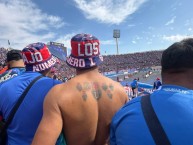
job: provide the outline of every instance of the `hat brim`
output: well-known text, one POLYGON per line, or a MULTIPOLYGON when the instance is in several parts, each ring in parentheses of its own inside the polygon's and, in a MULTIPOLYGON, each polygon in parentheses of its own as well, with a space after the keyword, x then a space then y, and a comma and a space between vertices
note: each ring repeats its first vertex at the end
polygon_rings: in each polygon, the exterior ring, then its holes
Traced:
POLYGON ((91 68, 97 66, 102 63, 103 59, 103 57, 101 56, 94 56, 85 58, 77 57, 76 57, 71 54, 68 58, 67 56, 66 62, 68 66, 69 65, 71 67, 81 69, 86 69, 91 68))

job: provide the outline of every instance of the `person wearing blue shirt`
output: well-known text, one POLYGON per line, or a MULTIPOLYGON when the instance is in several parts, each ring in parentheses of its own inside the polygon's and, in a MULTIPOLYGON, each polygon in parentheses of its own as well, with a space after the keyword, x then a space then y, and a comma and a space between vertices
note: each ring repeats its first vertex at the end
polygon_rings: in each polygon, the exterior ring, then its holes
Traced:
POLYGON ((132 98, 136 97, 137 95, 138 89, 137 91, 138 87, 138 82, 136 78, 131 82, 132 93, 133 91, 133 97, 132 98))
POLYGON ((160 78, 157 78, 153 85, 153 90, 157 90, 162 84, 160 80, 160 78))
POLYGON ((24 72, 25 72, 25 66, 23 61, 21 51, 19 50, 14 49, 10 50, 7 54, 7 58, 6 62, 8 67, 8 71, 7 69, 3 74, 0 75, 0 83, 4 82, 5 81, 21 74, 24 72))
POLYGON ((30 83, 38 76, 43 75, 43 77, 38 80, 31 88, 25 97, 19 108, 16 113, 12 121, 9 125, 7 131, 7 144, 12 145, 30 145, 43 114, 43 104, 44 98, 50 89, 56 85, 61 83, 60 81, 54 80, 47 76, 51 70, 51 69, 56 62, 56 58, 52 55, 45 44, 41 43, 34 43, 29 45, 22 50, 22 55, 24 62, 26 66, 26 72, 18 76, 8 80, 0 84, 0 114, 6 122, 11 111, 14 106, 21 95, 30 83))
MULTIPOLYGON (((161 88, 150 95, 150 101, 160 123, 165 133, 169 143, 173 145, 193 145, 192 134, 193 136, 193 106, 192 108, 193 100, 193 80, 193 61, 193 39, 189 38, 175 43, 169 47, 163 52, 161 62, 162 70, 161 74, 163 83, 161 88)), ((152 134, 149 124, 148 125, 144 116, 141 104, 142 97, 138 97, 130 101, 117 112, 113 118, 111 123, 110 132, 110 145, 156 145, 156 140, 152 134)))

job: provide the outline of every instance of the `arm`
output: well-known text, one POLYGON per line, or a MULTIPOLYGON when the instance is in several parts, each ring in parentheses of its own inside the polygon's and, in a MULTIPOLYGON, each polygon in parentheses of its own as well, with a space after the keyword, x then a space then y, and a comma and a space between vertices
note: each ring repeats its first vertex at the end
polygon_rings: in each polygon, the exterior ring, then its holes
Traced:
POLYGON ((57 103, 57 99, 56 97, 57 93, 55 93, 57 88, 54 87, 47 95, 44 102, 43 115, 42 119, 36 132, 34 139, 32 143, 32 145, 53 145, 56 143, 57 139, 59 136, 61 132, 62 128, 62 116, 59 108, 57 103))

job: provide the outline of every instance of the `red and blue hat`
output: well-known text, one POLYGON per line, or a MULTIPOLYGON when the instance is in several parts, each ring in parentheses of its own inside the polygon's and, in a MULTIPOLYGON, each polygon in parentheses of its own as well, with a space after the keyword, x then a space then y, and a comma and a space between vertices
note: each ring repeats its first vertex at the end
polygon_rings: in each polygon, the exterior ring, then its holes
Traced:
POLYGON ((56 59, 50 52, 48 48, 45 43, 37 42, 39 43, 34 43, 30 44, 23 49, 22 51, 22 55, 24 62, 26 66, 26 71, 42 72, 43 71, 49 69, 53 67, 57 61, 57 57, 56 59))
POLYGON ((97 66, 103 61, 103 57, 100 54, 100 43, 98 39, 94 36, 90 34, 78 34, 73 37, 72 36, 71 43, 71 53, 69 57, 67 57, 66 63, 70 66, 76 68, 83 69, 90 68, 96 66, 97 66))

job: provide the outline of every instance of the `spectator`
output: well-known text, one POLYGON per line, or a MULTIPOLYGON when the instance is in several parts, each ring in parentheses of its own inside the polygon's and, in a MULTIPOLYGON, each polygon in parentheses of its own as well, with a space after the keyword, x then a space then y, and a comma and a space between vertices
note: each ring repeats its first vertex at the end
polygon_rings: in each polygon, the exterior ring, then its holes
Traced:
POLYGON ((133 98, 138 96, 137 95, 138 90, 137 92, 138 86, 138 82, 136 78, 131 82, 131 86, 133 94, 133 98))
POLYGON ((1 75, 2 74, 7 71, 8 67, 5 65, 3 65, 3 68, 0 72, 0 77, 1 75))
POLYGON ((157 78, 153 85, 153 90, 157 90, 162 84, 160 80, 160 78, 157 78))
POLYGON ((22 55, 20 50, 10 50, 7 54, 7 62, 6 60, 8 68, 7 71, 0 75, 0 83, 5 81, 9 79, 19 75, 23 73, 25 70, 24 61, 23 63, 22 55))
MULTIPOLYGON (((163 51, 161 50, 159 51, 152 51, 137 53, 128 54, 114 55, 103 56, 104 62, 105 63, 100 64, 99 67, 99 71, 104 74, 116 73, 117 72, 127 71, 129 72, 138 69, 144 69, 149 68, 153 66, 160 66, 160 63, 161 55, 163 51)), ((58 79, 59 77, 62 81, 63 76, 66 76, 67 78, 71 78, 72 75, 75 75, 75 69, 72 69, 74 68, 68 66, 65 61, 60 60, 60 64, 57 64, 56 67, 56 74, 58 79)), ((6 58, 7 49, 1 48, 0 51, 0 62, 3 63, 6 58)), ((147 73, 148 76, 147 77, 150 75, 148 74, 147 73)), ((61 49, 63 48, 58 48, 61 49)))
POLYGON ((4 66, 1 62, 0 65, 0 75, 6 71, 3 71, 4 67, 4 66))
MULTIPOLYGON (((141 144, 153 145, 157 144, 157 140, 153 138, 156 136, 160 142, 158 143, 164 145, 168 144, 177 145, 193 145, 192 135, 193 133, 193 106, 192 108, 193 100, 193 82, 190 80, 193 80, 193 39, 189 38, 175 43, 165 50, 163 53, 161 61, 162 69, 162 78, 163 84, 160 90, 153 93, 150 97, 146 96, 142 97, 138 97, 132 100, 125 105, 114 117, 111 124, 111 130, 110 145, 123 145, 127 144, 136 145, 143 145, 141 144), (161 125, 162 131, 163 136, 161 136, 161 132, 157 127, 159 123, 154 123, 155 120, 150 118, 150 122, 146 121, 147 114, 145 113, 145 119, 144 116, 144 108, 142 109, 140 108, 145 106, 141 104, 144 100, 149 98, 150 103, 144 107, 150 107, 151 102, 156 117, 157 114, 158 121, 161 125), (162 141, 167 141, 167 143, 162 143, 162 141), (159 133, 155 134, 152 133, 159 133)), ((148 116, 153 118, 152 114, 148 114, 148 116)))
POLYGON ((3 65, 4 64, 0 63, 0 71, 3 69, 3 65))
POLYGON ((63 85, 58 85, 51 90, 45 99, 44 112, 43 118, 37 131, 32 145, 54 145, 62 129, 65 136, 68 145, 103 145, 107 144, 109 137, 109 124, 114 114, 121 106, 127 102, 128 98, 123 87, 118 83, 100 74, 98 70, 98 66, 102 60, 100 56, 99 44, 99 40, 95 36, 87 34, 76 34, 71 40, 71 45, 72 49, 71 54, 67 60, 67 64, 72 67, 76 68, 77 75, 73 78, 63 85))
POLYGON ((124 87, 126 93, 129 98, 129 100, 133 99, 130 97, 132 96, 131 93, 132 90, 129 86, 127 82, 124 87))
POLYGON ((60 83, 59 81, 46 77, 49 72, 51 67, 56 63, 56 59, 51 55, 46 45, 42 43, 34 43, 29 45, 25 48, 22 51, 23 58, 26 66, 26 72, 5 82, 0 85, 0 115, 2 115, 6 123, 8 118, 9 114, 13 107, 16 103, 21 95, 31 82, 38 76, 43 75, 44 77, 37 81, 28 92, 16 113, 12 121, 8 127, 7 132, 8 135, 7 144, 12 145, 30 145, 43 113, 43 101, 45 96, 50 89, 55 85, 60 83))

